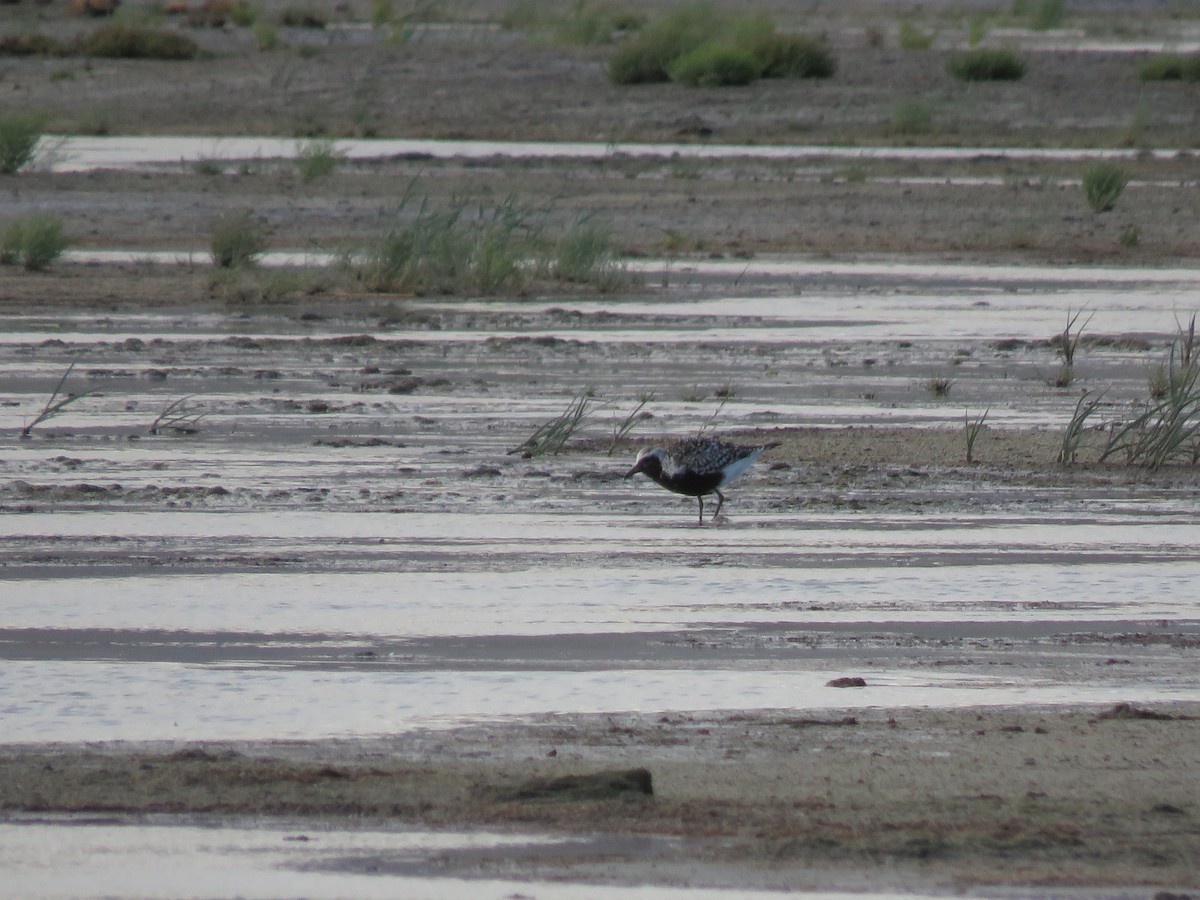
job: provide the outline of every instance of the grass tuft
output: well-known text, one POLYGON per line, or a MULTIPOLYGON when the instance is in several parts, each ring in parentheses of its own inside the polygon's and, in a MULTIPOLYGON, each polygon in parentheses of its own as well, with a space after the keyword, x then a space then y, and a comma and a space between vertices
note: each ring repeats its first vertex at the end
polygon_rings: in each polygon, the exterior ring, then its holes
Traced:
POLYGON ((14 174, 29 163, 32 159, 46 122, 46 115, 30 112, 13 112, 0 114, 0 174, 14 174))
POLYGON ((964 432, 966 448, 966 461, 969 465, 974 463, 974 447, 990 412, 990 407, 972 420, 969 411, 964 411, 964 432))
POLYGON ((701 45, 672 61, 668 67, 668 74, 673 82, 695 87, 708 87, 745 85, 757 80, 760 74, 760 64, 752 54, 739 48, 725 46, 714 42, 701 45))
POLYGON ((645 406, 653 399, 653 392, 641 396, 638 403, 631 412, 614 425, 611 442, 606 455, 611 456, 621 441, 626 438, 631 430, 640 422, 653 417, 651 413, 645 410, 645 406))
POLYGON ((777 34, 773 21, 761 14, 732 14, 708 2, 695 2, 672 9, 650 22, 622 45, 610 61, 609 76, 614 83, 626 85, 671 80, 695 86, 735 85, 748 83, 760 77, 822 78, 831 76, 836 68, 835 58, 823 42, 805 36, 777 34))
POLYGON ((929 49, 933 44, 936 38, 936 33, 925 31, 918 27, 911 17, 905 17, 900 24, 898 34, 898 43, 901 49, 912 51, 920 51, 929 49))
POLYGON ((587 418, 593 401, 585 391, 575 397, 564 412, 542 425, 528 439, 506 452, 510 455, 519 454, 524 458, 532 458, 543 455, 559 453, 587 418))
POLYGON ((976 48, 951 57, 947 64, 947 71, 954 77, 964 81, 1020 80, 1026 73, 1026 64, 1011 49, 997 48, 976 48))
POLYGON ((80 55, 101 58, 177 60, 193 60, 203 56, 201 49, 191 38, 171 30, 129 25, 112 24, 102 26, 79 40, 77 50, 80 55))
POLYGON ((608 228, 587 219, 575 223, 555 239, 538 222, 539 212, 511 197, 494 207, 472 207, 460 200, 441 210, 423 200, 417 205, 409 194, 395 212, 396 225, 362 252, 356 275, 369 290, 412 294, 460 294, 472 291, 489 294, 504 290, 519 290, 538 278, 592 285, 604 291, 620 281, 621 269, 615 260, 608 228))
POLYGON ((42 271, 60 256, 69 244, 63 230, 62 220, 56 215, 45 213, 31 215, 10 224, 0 236, 0 264, 21 266, 28 271, 42 271))
POLYGON ((1144 62, 1139 72, 1140 79, 1144 81, 1181 81, 1200 82, 1200 53, 1193 53, 1186 55, 1163 53, 1151 57, 1144 62))
POLYGON ((336 144, 333 140, 324 138, 314 138, 301 142, 297 149, 296 164, 297 171, 303 183, 307 184, 319 178, 325 177, 333 173, 345 155, 337 149, 336 144))
POLYGON ((21 440, 29 439, 34 428, 41 423, 62 413, 66 407, 95 393, 91 391, 86 391, 80 394, 70 393, 62 394, 63 386, 75 367, 76 362, 72 361, 53 389, 51 395, 42 409, 33 420, 23 427, 20 434, 21 440))
POLYGON ((253 265, 266 249, 266 232, 248 209, 222 215, 215 224, 210 244, 211 259, 216 267, 227 269, 240 268, 253 265))
POLYGON ((1125 169, 1119 165, 1111 162, 1100 162, 1089 167, 1084 173, 1082 179, 1082 187, 1086 200, 1093 211, 1097 213, 1107 212, 1113 209, 1118 199, 1128 183, 1129 178, 1125 169))
POLYGON ((925 390, 932 396, 936 398, 943 398, 948 397, 953 385, 953 380, 947 377, 941 376, 928 378, 924 384, 925 390))
POLYGON ((893 112, 888 127, 889 133, 900 136, 909 136, 929 133, 933 128, 935 112, 931 104, 914 98, 910 98, 899 103, 893 112))
POLYGON ((1086 428, 1087 420, 1098 410, 1103 397, 1103 393, 1093 396, 1093 392, 1087 391, 1082 394, 1077 402, 1074 412, 1066 428, 1061 442, 1057 460, 1062 465, 1074 464, 1077 460, 1080 444, 1086 428))
POLYGON ((195 434, 199 429, 199 424, 206 413, 186 409, 186 403, 191 396, 184 396, 173 401, 167 405, 151 424, 148 429, 149 435, 157 435, 162 431, 169 430, 179 434, 195 434))

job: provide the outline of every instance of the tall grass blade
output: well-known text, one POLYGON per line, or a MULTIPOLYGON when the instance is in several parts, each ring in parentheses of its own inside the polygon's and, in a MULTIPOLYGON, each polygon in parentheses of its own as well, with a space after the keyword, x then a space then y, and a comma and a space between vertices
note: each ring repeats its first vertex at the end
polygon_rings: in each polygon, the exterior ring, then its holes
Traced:
POLYGON ((69 405, 95 393, 90 390, 80 394, 68 393, 60 397, 64 385, 77 363, 73 360, 55 386, 49 398, 43 408, 32 421, 23 427, 20 435, 21 439, 28 439, 31 435, 32 430, 41 423, 62 413, 69 405))

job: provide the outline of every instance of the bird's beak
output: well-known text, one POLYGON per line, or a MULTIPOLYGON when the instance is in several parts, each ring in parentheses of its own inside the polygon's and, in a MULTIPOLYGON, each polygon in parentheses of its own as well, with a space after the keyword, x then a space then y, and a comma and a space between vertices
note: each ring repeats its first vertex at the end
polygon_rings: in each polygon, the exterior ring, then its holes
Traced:
POLYGON ((625 473, 624 478, 628 478, 638 473, 643 471, 643 465, 641 461, 638 461, 629 471, 625 473))

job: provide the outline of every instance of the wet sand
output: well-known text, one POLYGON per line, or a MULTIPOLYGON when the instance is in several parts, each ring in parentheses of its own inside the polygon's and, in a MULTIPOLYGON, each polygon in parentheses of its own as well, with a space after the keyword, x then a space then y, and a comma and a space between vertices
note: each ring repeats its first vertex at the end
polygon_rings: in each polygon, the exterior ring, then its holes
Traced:
MULTIPOLYGON (((326 823, 375 821, 453 829, 481 828, 602 838, 574 850, 526 854, 520 867, 522 877, 641 884, 859 890, 872 887, 942 892, 984 886, 1200 889, 1194 863, 1200 851, 1196 770, 1200 763, 1200 705, 1181 703, 1138 707, 846 711, 809 716, 785 712, 748 715, 558 716, 361 741, 6 747, 0 753, 0 807, 8 811, 272 817, 326 823), (643 767, 652 775, 652 797, 624 783, 558 782, 554 779, 643 767)), ((509 872, 510 858, 501 854, 443 854, 428 868, 455 877, 492 877, 509 872)))

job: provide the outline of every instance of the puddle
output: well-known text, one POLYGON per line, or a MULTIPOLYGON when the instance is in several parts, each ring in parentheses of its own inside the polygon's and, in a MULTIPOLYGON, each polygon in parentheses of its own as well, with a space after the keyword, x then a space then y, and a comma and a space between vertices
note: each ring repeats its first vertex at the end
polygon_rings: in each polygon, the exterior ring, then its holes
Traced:
MULTIPOLYGON (((516 880, 438 875, 456 857, 519 859, 587 869, 590 861, 621 853, 633 859, 653 860, 658 839, 636 838, 520 836, 480 831, 465 833, 396 829, 337 827, 308 821, 207 823, 161 816, 148 820, 116 816, 96 818, 38 817, 0 823, 0 867, 5 872, 6 890, 29 900, 92 898, 177 898, 235 896, 249 898, 303 897, 426 900, 510 900, 535 897, 544 900, 742 900, 782 896, 778 891, 728 888, 689 888, 642 885, 565 883, 560 880, 516 880)), ((923 900, 923 894, 881 892, 855 894, 878 900, 923 900)), ((801 900, 841 900, 845 893, 788 892, 801 900)), ((972 890, 971 897, 988 896, 972 890)))

